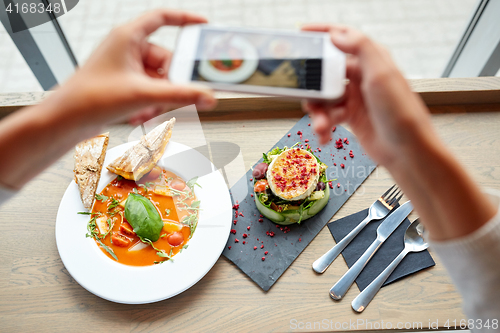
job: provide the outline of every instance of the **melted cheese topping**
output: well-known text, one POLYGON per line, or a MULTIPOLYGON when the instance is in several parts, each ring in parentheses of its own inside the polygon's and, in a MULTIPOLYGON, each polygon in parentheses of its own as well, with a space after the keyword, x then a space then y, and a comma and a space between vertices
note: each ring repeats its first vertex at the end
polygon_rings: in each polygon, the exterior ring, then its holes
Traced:
POLYGON ((308 197, 315 189, 319 180, 320 170, 319 164, 314 156, 306 150, 297 148, 292 148, 283 152, 274 159, 270 165, 267 172, 267 178, 270 188, 275 195, 285 200, 302 200, 308 197))

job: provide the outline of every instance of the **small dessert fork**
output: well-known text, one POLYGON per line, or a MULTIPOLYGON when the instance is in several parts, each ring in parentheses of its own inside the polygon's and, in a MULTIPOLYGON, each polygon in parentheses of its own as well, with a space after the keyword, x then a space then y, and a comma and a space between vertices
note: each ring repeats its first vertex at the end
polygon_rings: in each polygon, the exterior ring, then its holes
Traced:
POLYGON ((312 266, 313 270, 318 273, 324 273, 334 260, 365 226, 370 222, 374 220, 378 220, 386 217, 399 202, 403 195, 395 184, 390 188, 370 206, 368 215, 365 219, 331 249, 314 262, 312 266))

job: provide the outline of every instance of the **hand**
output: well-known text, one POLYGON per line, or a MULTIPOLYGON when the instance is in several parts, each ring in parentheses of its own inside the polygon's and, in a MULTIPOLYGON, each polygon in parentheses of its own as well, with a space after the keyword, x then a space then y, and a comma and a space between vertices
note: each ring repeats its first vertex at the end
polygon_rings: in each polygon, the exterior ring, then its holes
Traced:
POLYGON ((346 66, 346 75, 349 80, 346 90, 345 99, 341 104, 334 105, 312 101, 304 103, 304 108, 311 113, 315 129, 323 144, 330 138, 331 130, 334 125, 345 122, 349 125, 367 152, 374 160, 383 165, 390 166, 398 160, 405 151, 406 145, 413 142, 414 136, 424 134, 428 136, 433 134, 428 110, 417 94, 412 92, 403 76, 398 70, 387 51, 357 30, 343 26, 331 25, 305 25, 303 30, 328 32, 334 45, 342 51, 348 54, 346 66))
POLYGON ((166 108, 173 108, 196 103, 198 108, 207 109, 215 106, 215 100, 209 89, 188 85, 182 86, 169 83, 166 78, 171 56, 170 52, 147 41, 147 36, 163 25, 181 25, 207 22, 204 18, 184 12, 164 10, 156 10, 142 16, 134 21, 113 30, 84 65, 64 84, 39 105, 27 107, 7 117, 0 122, 0 155, 9 157, 0 164, 0 184, 11 188, 18 189, 82 140, 95 135, 102 131, 104 126, 110 123, 127 120, 134 124, 139 124, 156 115, 166 108))
POLYGON ((434 132, 428 110, 418 95, 412 92, 404 78, 398 70, 385 49, 354 29, 341 26, 315 25, 307 25, 304 30, 329 32, 334 45, 349 55, 346 64, 346 75, 349 80, 344 101, 341 105, 330 105, 326 103, 305 102, 304 106, 312 115, 315 129, 319 134, 323 143, 327 141, 334 125, 343 122, 348 124, 368 154, 377 162, 387 167, 396 181, 411 200, 430 234, 434 240, 446 240, 465 236, 480 228, 496 214, 496 207, 492 205, 434 132))
POLYGON ((176 85, 171 83, 166 79, 172 54, 171 52, 148 42, 147 37, 160 27, 166 25, 180 25, 206 23, 205 19, 197 15, 178 11, 159 9, 143 15, 134 21, 114 29, 95 51, 81 69, 59 90, 59 100, 81 105, 77 112, 80 125, 87 124, 91 125, 98 124, 102 125, 112 122, 128 120, 133 124, 139 124, 157 115, 165 108, 173 108, 195 103, 198 108, 205 109, 213 108, 216 103, 209 89, 186 85, 176 85))

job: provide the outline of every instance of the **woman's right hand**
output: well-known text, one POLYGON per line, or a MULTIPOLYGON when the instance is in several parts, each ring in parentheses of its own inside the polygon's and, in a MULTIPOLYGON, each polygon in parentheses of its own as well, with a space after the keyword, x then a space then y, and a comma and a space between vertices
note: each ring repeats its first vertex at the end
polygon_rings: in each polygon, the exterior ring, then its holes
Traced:
POLYGON ((386 49, 355 29, 336 25, 305 25, 303 30, 328 32, 334 45, 342 51, 348 54, 346 66, 346 75, 349 80, 344 100, 341 104, 332 105, 327 103, 309 101, 304 104, 304 108, 311 113, 315 130, 320 136, 323 144, 330 138, 332 127, 340 123, 347 123, 369 155, 377 162, 389 168, 400 160, 403 154, 421 139, 428 139, 433 133, 428 110, 418 95, 412 92, 405 79, 397 68, 386 49))

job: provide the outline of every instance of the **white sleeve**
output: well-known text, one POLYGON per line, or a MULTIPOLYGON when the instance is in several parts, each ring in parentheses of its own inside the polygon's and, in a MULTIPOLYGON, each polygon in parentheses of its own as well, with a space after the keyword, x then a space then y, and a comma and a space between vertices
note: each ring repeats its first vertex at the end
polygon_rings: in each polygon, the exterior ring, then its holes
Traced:
MULTIPOLYGON (((488 321, 490 327, 476 328, 472 329, 473 332, 498 332, 500 316, 500 207, 497 214, 487 223, 473 233, 462 238, 441 242, 430 241, 430 246, 438 256, 450 275, 452 280, 463 298, 463 309, 468 318, 478 323, 480 319, 483 325, 488 321), (492 329, 491 323, 496 319, 496 329, 492 329)), ((500 206, 500 198, 497 192, 491 197, 496 206, 500 206)))
POLYGON ((4 187, 0 184, 0 206, 6 202, 16 194, 17 192, 13 190, 8 189, 4 187))

